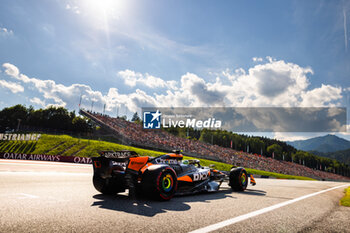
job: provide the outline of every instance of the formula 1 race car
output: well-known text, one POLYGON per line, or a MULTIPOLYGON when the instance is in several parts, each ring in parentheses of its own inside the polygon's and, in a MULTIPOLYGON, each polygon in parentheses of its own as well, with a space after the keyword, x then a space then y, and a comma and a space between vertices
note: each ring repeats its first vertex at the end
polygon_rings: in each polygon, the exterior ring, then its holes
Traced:
MULTIPOLYGON (((184 160, 180 151, 159 156, 155 158, 139 156, 136 152, 130 151, 101 151, 101 157, 92 157, 94 173, 93 178, 93 183, 96 190, 104 194, 115 194, 129 189, 129 195, 144 194, 152 198, 160 200, 169 200, 175 195, 180 195, 197 193, 202 192, 214 192, 219 190, 220 186, 224 180, 228 180, 233 191, 244 191, 248 184, 248 175, 245 169, 241 167, 233 167, 230 172, 220 171, 207 167, 201 167, 199 160, 184 160)), ((255 185, 254 177, 250 174, 251 184, 255 185)))

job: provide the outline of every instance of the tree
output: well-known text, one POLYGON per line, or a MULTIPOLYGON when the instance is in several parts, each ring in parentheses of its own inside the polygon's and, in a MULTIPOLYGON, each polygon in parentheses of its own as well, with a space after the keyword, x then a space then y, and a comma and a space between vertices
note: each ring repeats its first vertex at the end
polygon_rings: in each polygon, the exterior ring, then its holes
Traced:
POLYGON ((280 145, 276 144, 272 144, 271 146, 267 147, 267 152, 272 155, 273 152, 274 154, 274 155, 276 159, 280 159, 282 155, 282 147, 280 145))
POLYGON ((92 128, 87 118, 77 117, 75 117, 72 121, 72 129, 76 132, 91 132, 92 128))
POLYGON ((11 129, 15 130, 17 127, 18 123, 18 119, 20 119, 22 123, 20 124, 22 124, 27 121, 28 115, 28 111, 26 107, 22 105, 15 105, 15 106, 7 108, 4 108, 0 113, 0 130, 2 131, 11 129))
POLYGON ((133 115, 132 119, 130 120, 133 122, 140 122, 141 121, 140 117, 139 117, 137 112, 136 111, 133 115))
POLYGON ((48 108, 36 110, 31 106, 28 108, 22 105, 15 105, 15 106, 4 109, 0 111, 0 132, 3 131, 16 129, 19 125, 19 120, 21 125, 43 128, 48 128, 52 129, 69 131, 84 132, 90 132, 92 129, 91 121, 85 118, 77 117, 74 111, 70 112, 66 109, 62 107, 56 107, 52 106, 48 108))
POLYGON ((201 133, 201 135, 199 139, 199 140, 204 142, 211 143, 212 136, 212 132, 208 131, 210 130, 204 129, 203 129, 201 133))

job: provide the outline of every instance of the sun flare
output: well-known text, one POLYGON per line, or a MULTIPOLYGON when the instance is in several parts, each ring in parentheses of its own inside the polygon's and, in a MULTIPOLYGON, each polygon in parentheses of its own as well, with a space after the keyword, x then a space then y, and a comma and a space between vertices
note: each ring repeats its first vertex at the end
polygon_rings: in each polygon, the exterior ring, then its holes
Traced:
POLYGON ((85 9, 86 9, 90 16, 95 16, 96 18, 105 17, 119 17, 123 11, 123 9, 125 5, 125 1, 117 0, 83 0, 81 3, 85 9))

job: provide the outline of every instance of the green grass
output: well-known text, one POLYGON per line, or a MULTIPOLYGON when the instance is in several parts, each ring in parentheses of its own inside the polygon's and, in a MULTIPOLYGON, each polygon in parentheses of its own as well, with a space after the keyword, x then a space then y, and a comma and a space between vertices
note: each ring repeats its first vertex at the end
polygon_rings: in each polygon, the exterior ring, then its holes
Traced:
POLYGON ((340 205, 350 207, 350 186, 343 192, 345 192, 345 196, 340 200, 340 205))
MULTIPOLYGON (((133 150, 141 156, 151 156, 156 157, 165 153, 156 151, 138 148, 109 142, 76 138, 65 135, 59 135, 61 136, 43 134, 38 142, 27 142, 13 141, 2 143, 0 145, 0 152, 24 153, 39 154, 57 155, 62 152, 60 155, 68 156, 74 154, 81 157, 92 157, 99 156, 98 152, 104 150, 133 150), (65 151, 69 147, 69 149, 65 151)), ((288 175, 246 168, 247 172, 252 174, 269 176, 284 179, 313 180, 312 178, 288 175)), ((220 162, 184 156, 184 159, 199 159, 203 166, 207 166, 214 164, 216 169, 225 171, 229 171, 231 169, 232 165, 220 162)))

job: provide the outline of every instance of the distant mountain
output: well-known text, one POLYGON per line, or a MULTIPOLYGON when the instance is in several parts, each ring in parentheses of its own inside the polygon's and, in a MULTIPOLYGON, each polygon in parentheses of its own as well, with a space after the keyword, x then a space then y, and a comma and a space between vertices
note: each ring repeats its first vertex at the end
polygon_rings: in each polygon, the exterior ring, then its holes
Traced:
POLYGON ((334 135, 327 135, 325 136, 317 137, 305 140, 289 141, 285 142, 288 144, 294 147, 299 150, 310 151, 316 151, 325 153, 345 150, 350 149, 350 141, 344 139, 336 136, 334 135))

